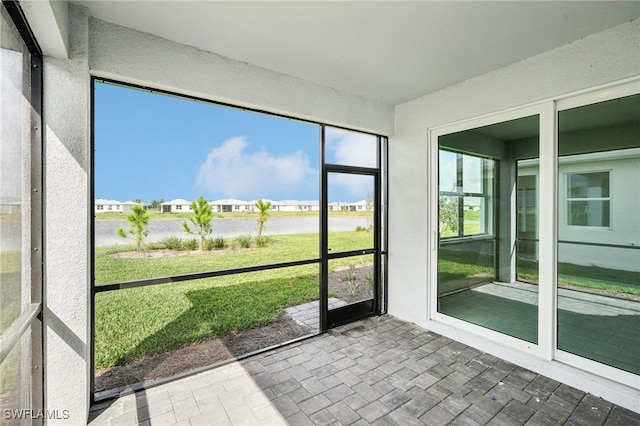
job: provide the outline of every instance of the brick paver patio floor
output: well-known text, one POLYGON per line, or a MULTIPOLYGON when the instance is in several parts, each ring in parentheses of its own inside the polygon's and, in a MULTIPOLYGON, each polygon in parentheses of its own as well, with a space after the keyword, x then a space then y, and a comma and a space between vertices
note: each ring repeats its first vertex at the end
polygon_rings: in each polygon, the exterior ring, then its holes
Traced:
POLYGON ((216 425, 310 425, 315 424, 340 425, 441 425, 445 424, 460 425, 627 425, 640 424, 640 414, 628 410, 447 338, 386 315, 343 326, 322 335, 134 394, 97 404, 90 414, 90 424, 94 426, 143 424, 216 425))

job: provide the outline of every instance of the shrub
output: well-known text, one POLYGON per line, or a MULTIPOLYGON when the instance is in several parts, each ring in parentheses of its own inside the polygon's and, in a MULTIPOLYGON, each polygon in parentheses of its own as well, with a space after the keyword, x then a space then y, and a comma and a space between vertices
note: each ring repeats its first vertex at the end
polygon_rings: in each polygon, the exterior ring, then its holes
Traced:
POLYGON ((368 229, 362 226, 357 226, 355 229, 356 232, 366 232, 367 230, 368 229))
POLYGON ((160 250, 165 248, 165 246, 161 243, 163 242, 152 242, 146 244, 146 249, 149 250, 160 250))
POLYGON ((251 239, 253 238, 249 235, 244 235, 236 238, 236 241, 239 246, 243 248, 249 248, 251 244, 251 239))
POLYGON ((218 237, 214 238, 207 238, 204 243, 204 246, 205 250, 221 249, 225 248, 226 244, 225 239, 221 237, 218 237))
POLYGON ((174 236, 170 236, 172 237, 167 237, 161 240, 160 243, 163 247, 169 250, 183 250, 183 242, 181 238, 174 236))
POLYGON ((256 243, 258 247, 265 247, 273 240, 269 237, 265 236, 261 236, 256 238, 256 243))
POLYGON ((184 250, 198 250, 199 248, 199 243, 197 239, 186 239, 188 240, 184 240, 183 244, 184 250))
POLYGON ((374 282, 373 273, 372 271, 368 271, 366 275, 365 279, 369 286, 373 291, 374 288, 374 282))
POLYGON ((348 266, 348 268, 345 272, 346 288, 348 292, 351 296, 355 296, 359 284, 357 281, 356 272, 356 268, 353 264, 348 266))

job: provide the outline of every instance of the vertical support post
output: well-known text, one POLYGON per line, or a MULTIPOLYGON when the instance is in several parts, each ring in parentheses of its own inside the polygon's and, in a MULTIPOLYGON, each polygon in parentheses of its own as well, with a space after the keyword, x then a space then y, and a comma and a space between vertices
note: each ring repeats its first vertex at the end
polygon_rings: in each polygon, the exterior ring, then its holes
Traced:
POLYGON ((539 243, 539 275, 539 289, 538 342, 541 356, 548 360, 553 359, 557 338, 557 325, 556 316, 557 296, 556 292, 557 278, 557 208, 558 175, 557 162, 558 148, 556 115, 554 102, 548 102, 541 113, 540 126, 541 131, 540 135, 539 200, 539 216, 538 221, 539 243))

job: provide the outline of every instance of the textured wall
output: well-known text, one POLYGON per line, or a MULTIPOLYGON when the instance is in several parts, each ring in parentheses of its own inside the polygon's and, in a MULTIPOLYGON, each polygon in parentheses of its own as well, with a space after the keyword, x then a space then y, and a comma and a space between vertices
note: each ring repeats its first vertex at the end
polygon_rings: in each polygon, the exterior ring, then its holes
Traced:
POLYGON ((395 134, 389 141, 390 175, 389 312, 401 318, 425 325, 427 318, 427 260, 429 255, 426 241, 427 233, 434 230, 427 229, 427 191, 428 183, 427 160, 427 137, 429 128, 510 108, 633 76, 640 74, 640 20, 636 20, 596 34, 567 45, 397 106, 395 120, 395 134))
POLYGON ((350 95, 300 79, 183 45, 144 33, 95 19, 91 19, 90 54, 90 69, 97 75, 160 88, 209 99, 332 124, 389 135, 393 130, 393 107, 357 96, 350 95))
POLYGON ((88 37, 88 21, 78 8, 71 5, 69 20, 71 52, 68 60, 46 57, 44 64, 44 101, 43 116, 45 128, 45 287, 44 300, 46 403, 49 410, 69 410, 69 420, 49 420, 47 424, 81 424, 85 422, 89 404, 88 384, 89 380, 89 277, 88 273, 89 217, 91 210, 88 198, 89 142, 89 86, 88 63, 86 56, 88 37))

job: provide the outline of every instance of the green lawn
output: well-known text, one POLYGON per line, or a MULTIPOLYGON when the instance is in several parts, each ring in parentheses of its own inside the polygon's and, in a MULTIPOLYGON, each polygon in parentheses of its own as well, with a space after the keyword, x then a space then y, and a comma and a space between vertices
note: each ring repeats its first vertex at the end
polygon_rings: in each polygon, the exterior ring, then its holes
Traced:
MULTIPOLYGON (((137 288, 98 293, 95 300, 95 363, 97 368, 123 364, 139 357, 192 344, 207 338, 272 322, 282 314, 285 307, 318 299, 319 288, 319 263, 309 265, 137 288)), ((297 260, 318 258, 318 234, 313 234, 274 236, 267 247, 208 252, 192 256, 152 258, 118 258, 108 255, 126 248, 122 247, 99 248, 96 253, 95 265, 96 285, 134 280, 297 260)), ((331 233, 333 252, 367 247, 366 243, 372 240, 370 232, 352 232, 331 233)), ((330 263, 333 268, 359 262, 361 258, 341 258, 330 263)))
POLYGON ((244 274, 100 293, 95 296, 95 368, 124 364, 139 357, 199 342, 207 338, 223 335, 230 332, 272 322, 282 313, 285 307, 318 299, 317 264, 303 267, 286 268, 265 272, 244 274))
MULTIPOLYGON (((95 285, 194 273, 284 262, 319 258, 319 234, 298 234, 296 235, 282 235, 269 237, 271 241, 267 247, 260 248, 212 250, 196 256, 128 258, 117 258, 110 254, 124 250, 134 250, 133 246, 115 246, 96 249, 95 264, 95 285)), ((371 248, 371 233, 351 231, 330 233, 332 253, 362 248, 371 248)), ((336 263, 340 266, 349 264, 349 259, 345 258, 336 263)))

